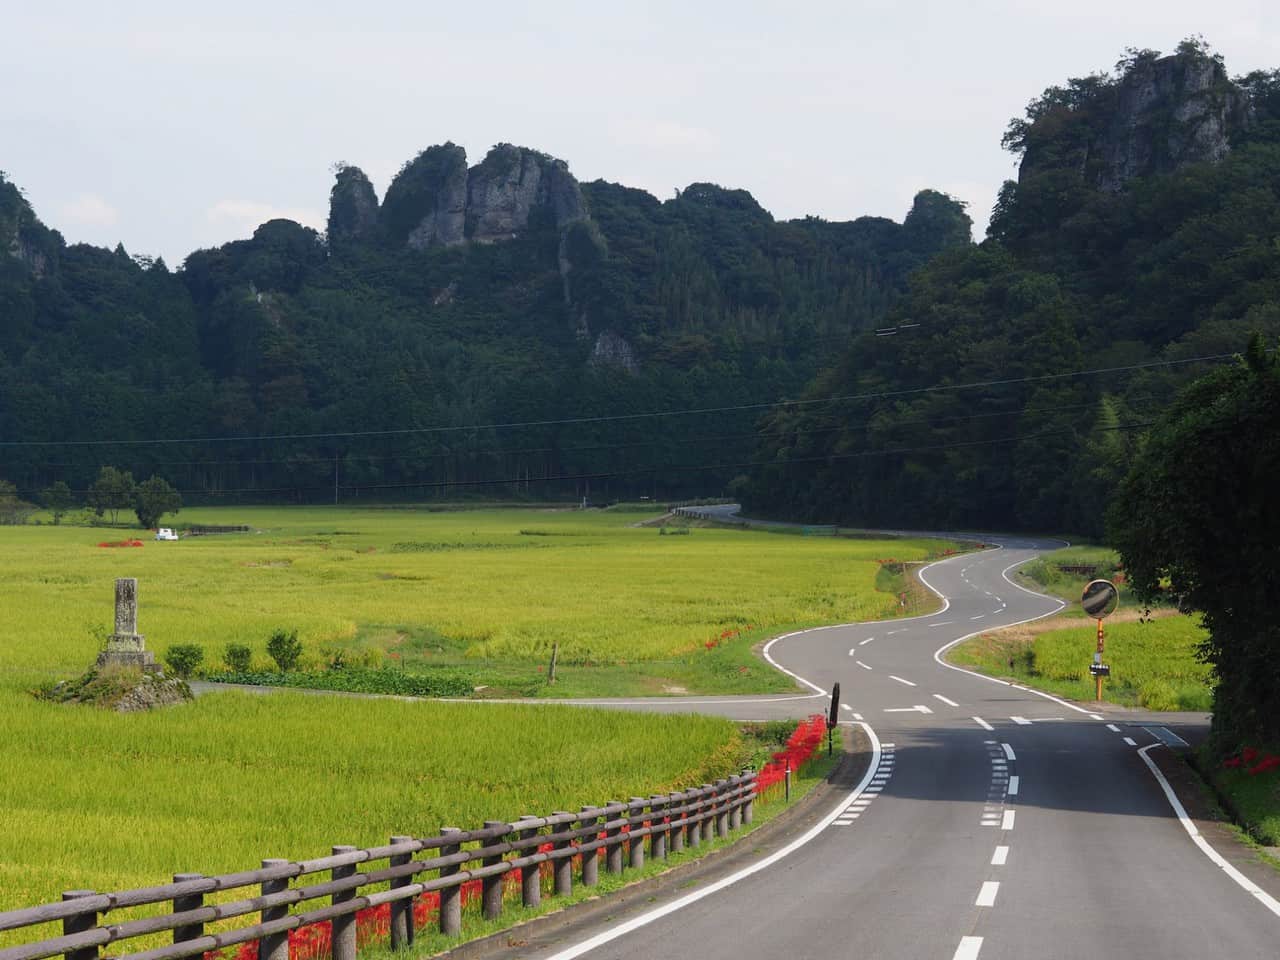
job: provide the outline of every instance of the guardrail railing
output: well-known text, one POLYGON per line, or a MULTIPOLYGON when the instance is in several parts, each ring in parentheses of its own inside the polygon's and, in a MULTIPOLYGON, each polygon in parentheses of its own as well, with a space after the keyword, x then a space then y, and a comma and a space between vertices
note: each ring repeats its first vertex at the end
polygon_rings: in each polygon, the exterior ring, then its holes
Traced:
POLYGON ((462 886, 479 881, 482 913, 489 920, 502 915, 504 877, 518 871, 523 906, 538 906, 542 896, 541 864, 551 863, 555 895, 572 893, 574 860, 579 858, 579 881, 586 886, 597 884, 601 859, 608 874, 643 866, 646 855, 659 860, 752 822, 757 774, 748 772, 693 789, 540 816, 526 815, 515 821, 487 821, 475 831, 443 826, 439 835, 425 838, 393 835, 387 845, 363 849, 335 845, 330 856, 303 861, 263 860, 259 869, 215 876, 176 874, 171 884, 109 893, 81 890, 64 892, 63 901, 0 913, 0 931, 28 930, 40 937, 0 950, 0 960, 39 960, 60 955, 69 960, 101 960, 103 948, 147 937, 146 949, 110 954, 120 960, 177 960, 257 940, 259 960, 288 960, 288 933, 294 929, 330 921, 333 960, 355 960, 357 912, 389 903, 391 946, 397 950, 414 941, 414 899, 430 892, 439 892, 438 925, 446 936, 461 934, 462 886), (257 922, 208 932, 207 927, 257 916, 257 922), (47 936, 41 928, 61 922, 61 935, 47 936), (172 943, 151 947, 159 935, 171 934, 172 943), (113 923, 109 914, 122 911, 131 914, 113 923), (153 913, 133 908, 162 907, 153 913))

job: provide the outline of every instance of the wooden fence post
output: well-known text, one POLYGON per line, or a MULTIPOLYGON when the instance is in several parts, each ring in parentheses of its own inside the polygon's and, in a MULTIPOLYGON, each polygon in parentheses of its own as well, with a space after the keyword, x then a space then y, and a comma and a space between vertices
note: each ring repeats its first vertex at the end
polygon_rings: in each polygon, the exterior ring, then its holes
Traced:
MULTIPOLYGON (((599 848, 582 852, 582 882, 584 886, 595 886, 598 882, 599 848)), ((581 811, 583 818, 579 823, 579 827, 585 829, 598 825, 599 815, 598 807, 582 806, 581 811)), ((598 840, 598 829, 593 832, 581 838, 579 843, 591 843, 598 840)))
MULTIPOLYGON (((538 864, 521 868, 522 891, 522 904, 526 907, 536 907, 540 905, 541 899, 541 879, 540 868, 538 864)), ((521 830, 519 835, 522 840, 537 837, 538 829, 534 827, 521 830)), ((522 850, 520 854, 523 858, 537 853, 536 846, 522 850)), ((519 818, 523 821, 535 820, 539 818, 532 815, 525 815, 519 818)))
MULTIPOLYGON (((413 944, 415 936, 415 923, 413 913, 413 898, 401 899, 390 903, 390 938, 392 950, 402 950, 413 944)), ((389 866, 402 866, 412 862, 413 853, 393 854, 389 859, 389 866)), ((413 881, 412 874, 391 879, 389 887, 395 889, 411 885, 413 881)), ((405 835, 390 836, 390 843, 394 845, 410 843, 413 838, 405 835)))
MULTIPOLYGON (((684 814, 673 814, 671 821, 670 842, 671 852, 676 853, 684 850, 685 831, 683 820, 684 814)), ((686 794, 681 791, 671 795, 674 807, 682 807, 686 801, 686 794)))
POLYGON ((715 818, 713 812, 716 801, 712 784, 707 783, 702 785, 706 807, 703 811, 705 818, 701 823, 701 839, 706 842, 710 842, 714 835, 714 822, 715 818))
MULTIPOLYGON (((553 861, 554 889, 555 895, 568 895, 572 893, 573 884, 572 873, 572 856, 565 856, 553 861)), ((568 850, 572 847, 572 841, 568 839, 559 839, 554 842, 554 850, 558 853, 568 850)), ((555 832, 570 831, 573 823, 566 823, 555 826, 555 832)), ((569 815, 567 811, 554 811, 553 816, 557 817, 569 815)))
POLYGON ((654 860, 666 859, 667 855, 665 816, 666 798, 658 795, 653 795, 650 799, 650 804, 652 823, 655 832, 650 834, 651 842, 651 854, 654 860))
POLYGON ((686 814, 686 835, 687 843, 690 848, 697 848, 700 843, 702 828, 701 821, 694 819, 701 815, 703 799, 700 791, 696 789, 685 793, 686 804, 692 799, 695 809, 690 811, 686 814))
MULTIPOLYGON (((502 900, 504 875, 496 874, 482 878, 482 914, 485 919, 496 919, 502 914, 502 900)), ((493 866, 502 862, 503 858, 501 854, 482 858, 481 866, 493 866)), ((509 825, 504 821, 491 821, 484 821, 484 829, 509 825)), ((499 842, 502 838, 499 837, 483 841, 485 847, 499 842)))
POLYGON ((727 807, 728 800, 726 795, 728 791, 726 779, 716 781, 718 808, 716 819, 716 834, 720 837, 726 837, 729 832, 729 815, 727 807))
MULTIPOLYGON (((753 806, 756 789, 754 778, 750 785, 748 793, 742 811, 742 824, 750 824, 753 822, 753 806)), ((742 776, 746 776, 752 771, 744 770, 742 776)))
MULTIPOLYGON (((644 837, 633 837, 629 843, 630 861, 629 866, 634 869, 638 869, 644 866, 644 837)), ((631 797, 628 815, 634 815, 642 813, 646 801, 640 797, 631 797)))
MULTIPOLYGON (((333 918, 331 942, 332 960, 356 960, 356 915, 352 913, 333 918)), ((339 880, 353 876, 358 871, 355 864, 334 867, 331 871, 331 880, 339 880)), ((331 898, 331 904, 336 905, 355 899, 356 889, 334 893, 331 898)), ((336 855, 354 852, 357 848, 350 845, 334 845, 331 854, 336 855)))
MULTIPOLYGON (((97 927, 99 917, 98 912, 94 910, 64 918, 62 924, 63 936, 86 932, 97 927)), ((95 946, 70 951, 63 955, 66 960, 96 960, 99 956, 99 948, 95 946)), ((95 891, 87 890, 65 891, 62 895, 62 901, 76 900, 97 895, 95 891)))
MULTIPOLYGON (((178 943, 198 938, 204 934, 204 923, 197 923, 175 927, 172 932, 173 943, 178 943)), ((172 912, 176 913, 198 909, 204 905, 204 895, 199 893, 174 898, 172 902, 172 912)), ((204 875, 199 873, 180 873, 173 875, 173 881, 177 883, 192 880, 202 879, 204 875)))
MULTIPOLYGON (((735 795, 732 801, 733 805, 730 809, 728 823, 729 829, 731 831, 737 830, 741 824, 741 808, 742 796, 735 795)), ((736 794, 741 785, 740 782, 736 782, 731 781, 731 788, 736 794)), ((734 781, 738 779, 734 777, 734 781)))
MULTIPOLYGON (((453 886, 440 889, 439 924, 440 932, 446 936, 455 937, 461 935, 461 886, 453 886)), ((441 856, 448 856, 459 853, 461 849, 460 843, 442 844, 440 851, 441 856)), ((442 878, 455 875, 460 872, 460 865, 456 864, 440 868, 439 875, 442 878)), ((457 827, 442 827, 441 834, 446 836, 463 832, 457 827)))
MULTIPOLYGON (((258 943, 258 960, 289 960, 288 931, 263 936, 258 943)), ((290 881, 286 878, 274 880, 264 881, 260 886, 260 893, 264 896, 288 891, 290 881)), ((286 904, 262 909, 260 917, 262 923, 283 919, 288 916, 289 908, 286 904)), ((283 866, 291 862, 285 859, 262 859, 261 866, 265 868, 283 866)))
MULTIPOLYGON (((620 874, 623 869, 623 834, 620 826, 606 828, 606 859, 605 870, 611 874, 620 874)), ((616 801, 608 801, 606 806, 616 806, 616 801)), ((617 818, 620 814, 613 814, 609 817, 617 818)))

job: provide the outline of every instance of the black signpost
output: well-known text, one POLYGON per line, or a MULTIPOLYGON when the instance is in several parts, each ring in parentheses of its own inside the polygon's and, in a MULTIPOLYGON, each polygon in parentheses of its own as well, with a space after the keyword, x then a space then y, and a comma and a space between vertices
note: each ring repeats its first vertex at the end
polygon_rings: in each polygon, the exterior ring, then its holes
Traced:
POLYGON ((827 724, 828 754, 830 757, 832 753, 832 737, 833 731, 837 725, 838 719, 840 689, 840 685, 837 681, 833 686, 827 724))

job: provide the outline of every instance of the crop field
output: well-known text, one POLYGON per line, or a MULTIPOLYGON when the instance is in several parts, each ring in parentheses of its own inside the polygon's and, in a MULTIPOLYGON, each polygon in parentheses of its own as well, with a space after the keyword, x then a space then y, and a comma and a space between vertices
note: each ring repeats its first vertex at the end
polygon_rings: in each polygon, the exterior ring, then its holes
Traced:
POLYGON ((254 868, 261 857, 303 858, 327 853, 332 843, 381 844, 393 833, 434 834, 441 825, 477 827, 487 818, 549 812, 625 795, 700 783, 735 772, 746 755, 735 725, 715 718, 640 715, 548 705, 460 704, 371 700, 284 693, 269 696, 223 692, 177 708, 137 715, 35 702, 20 691, 6 690, 0 698, 0 910, 57 898, 62 890, 81 887, 105 890, 165 881, 176 870, 211 872, 254 868))
POLYGON ((545 705, 403 702, 281 692, 270 695, 220 692, 163 712, 124 714, 36 701, 29 688, 84 672, 111 627, 114 577, 139 577, 139 628, 158 655, 173 643, 199 643, 214 666, 227 642, 247 643, 266 668, 265 639, 274 628, 297 630, 309 660, 317 665, 339 652, 364 664, 413 671, 444 664, 542 694, 786 688, 750 651, 754 642, 792 626, 892 615, 898 599, 873 589, 881 556, 918 560, 945 543, 833 540, 703 528, 675 537, 632 525, 637 515, 536 511, 496 511, 448 514, 392 510, 226 508, 183 511, 183 523, 248 524, 254 532, 116 548, 98 547, 125 532, 64 525, 0 529, 0 823, 0 909, 51 899, 70 888, 115 889, 163 880, 174 870, 210 872, 255 866, 261 856, 302 857, 324 854, 332 843, 382 843, 392 832, 429 833, 444 825, 474 826, 486 818, 538 813, 715 779, 741 767, 753 753, 733 723, 709 718, 636 715, 545 705), (561 681, 549 689, 540 671, 554 641, 561 647, 561 681))
POLYGON ((264 642, 274 629, 296 630, 305 647, 303 666, 318 667, 339 652, 350 661, 411 671, 443 666, 466 667, 491 694, 578 696, 789 689, 790 682, 750 654, 751 645, 787 628, 890 616, 899 608, 896 596, 875 590, 880 557, 915 560, 947 546, 937 541, 882 541, 789 537, 749 531, 697 528, 685 536, 662 536, 657 528, 632 526, 638 515, 549 510, 436 513, 395 510, 225 508, 182 512, 183 523, 247 524, 255 531, 120 548, 96 546, 122 537, 119 531, 66 526, 8 527, 0 535, 0 607, 6 611, 6 636, 0 643, 0 673, 15 686, 71 676, 90 662, 111 625, 114 577, 139 578, 139 629, 158 656, 173 643, 196 643, 205 649, 205 666, 216 668, 228 642, 250 645, 259 669, 270 668, 264 642), (560 646, 558 684, 549 689, 542 674, 555 642, 560 646))
MULTIPOLYGON (((1210 710, 1211 704, 1210 667, 1196 658, 1196 648, 1205 633, 1195 619, 1164 610, 1152 621, 1140 622, 1135 611, 1122 612, 1107 621, 1104 660, 1112 666, 1111 676, 1104 680, 1103 695, 1109 702, 1158 710, 1210 710)), ((1093 700, 1096 686, 1087 669, 1096 648, 1096 628, 1092 621, 1081 627, 1076 618, 1060 617, 982 635, 954 648, 949 656, 952 662, 978 669, 993 676, 1017 678, 1021 682, 1077 701, 1093 700)))

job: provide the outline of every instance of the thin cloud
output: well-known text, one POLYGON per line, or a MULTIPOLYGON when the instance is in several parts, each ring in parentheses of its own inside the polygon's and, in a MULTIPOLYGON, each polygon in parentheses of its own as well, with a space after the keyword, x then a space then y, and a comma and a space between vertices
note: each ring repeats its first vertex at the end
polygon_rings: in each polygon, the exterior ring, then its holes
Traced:
POLYGON ((61 219, 80 226, 97 227, 107 227, 115 225, 119 219, 119 212, 103 198, 95 194, 84 193, 60 205, 59 212, 61 219))
POLYGON ((226 199, 218 202, 206 211, 206 217, 209 222, 221 226, 230 226, 241 233, 250 234, 261 224, 274 219, 289 219, 318 230, 325 230, 325 216, 312 208, 284 208, 267 203, 245 200, 226 199))

